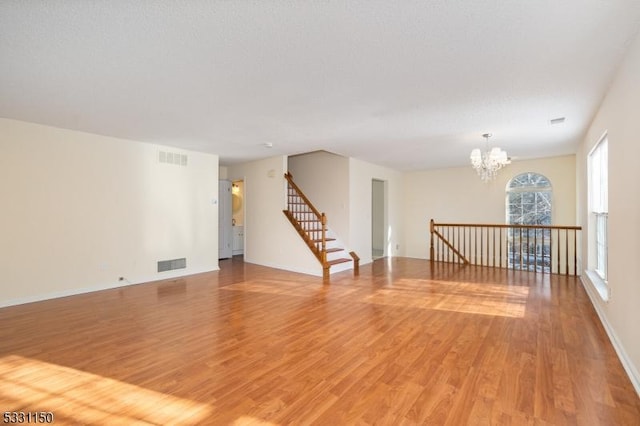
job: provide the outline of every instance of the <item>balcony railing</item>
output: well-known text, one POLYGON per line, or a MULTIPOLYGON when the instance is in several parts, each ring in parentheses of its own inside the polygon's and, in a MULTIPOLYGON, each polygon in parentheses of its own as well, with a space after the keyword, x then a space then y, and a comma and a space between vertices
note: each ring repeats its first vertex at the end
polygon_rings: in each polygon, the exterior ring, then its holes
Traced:
POLYGON ((578 252, 581 227, 577 226, 517 225, 436 223, 430 220, 430 261, 451 262, 520 270, 571 275, 578 275, 578 252))

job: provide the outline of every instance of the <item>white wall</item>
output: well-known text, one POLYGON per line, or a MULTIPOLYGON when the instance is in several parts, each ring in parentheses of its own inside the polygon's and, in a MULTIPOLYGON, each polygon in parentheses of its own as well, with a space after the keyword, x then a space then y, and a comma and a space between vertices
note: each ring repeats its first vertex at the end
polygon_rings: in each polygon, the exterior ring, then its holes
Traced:
MULTIPOLYGON (((640 38, 636 37, 629 51, 578 152, 579 217, 582 226, 588 233, 587 160, 588 154, 604 133, 608 131, 609 155, 609 222, 608 281, 611 292, 608 303, 602 300, 584 273, 582 279, 621 358, 636 387, 636 391, 640 394, 640 286, 633 268, 640 258, 640 191, 637 186, 640 181, 640 167, 636 164, 640 154, 640 38)), ((583 238, 583 253, 588 253, 589 248, 587 238, 583 238)))
POLYGON ((166 148, 162 149, 188 154, 188 167, 158 163, 158 146, 0 118, 0 193, 3 201, 0 210, 0 268, 1 272, 0 305, 7 305, 116 286, 218 269, 217 206, 211 202, 217 198, 218 156, 166 148), (157 261, 187 257, 187 270, 157 273, 157 261))
POLYGON ((406 202, 404 212, 406 251, 407 257, 429 258, 429 220, 433 218, 436 222, 462 223, 505 223, 505 191, 508 181, 518 174, 525 172, 535 172, 544 175, 551 181, 553 189, 552 208, 552 224, 557 225, 576 225, 576 198, 575 155, 514 162, 499 172, 497 179, 488 183, 483 183, 471 166, 414 172, 405 174, 405 196, 406 202))
POLYGON ((349 158, 323 151, 317 151, 310 153, 288 157, 288 167, 296 183, 318 210, 326 214, 328 222, 327 226, 339 236, 345 243, 349 233, 349 158))
POLYGON ((228 178, 232 180, 243 180, 245 209, 244 224, 245 241, 244 258, 246 262, 287 270, 322 276, 322 268, 319 262, 315 257, 283 213, 286 208, 285 173, 287 165, 287 156, 278 156, 266 159, 228 167, 228 178))
POLYGON ((361 264, 371 263, 372 259, 372 179, 387 181, 387 248, 385 252, 387 256, 400 256, 404 255, 402 212, 404 205, 403 180, 403 174, 397 171, 352 158, 349 158, 349 173, 350 179, 349 192, 350 196, 349 201, 350 221, 348 246, 357 253, 361 260, 361 264))

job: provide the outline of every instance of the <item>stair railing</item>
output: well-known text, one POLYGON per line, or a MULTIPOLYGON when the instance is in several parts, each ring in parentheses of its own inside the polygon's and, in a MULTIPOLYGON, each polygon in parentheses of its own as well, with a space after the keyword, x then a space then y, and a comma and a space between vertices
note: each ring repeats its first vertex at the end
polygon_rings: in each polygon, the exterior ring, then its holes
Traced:
MULTIPOLYGON (((327 256, 327 216, 316 208, 302 191, 295 183, 290 172, 288 172, 284 175, 287 182, 287 210, 283 211, 289 220, 322 265, 323 269, 323 278, 328 281, 330 274, 330 269, 332 262, 328 261, 327 256)), ((352 252, 351 256, 354 263, 354 274, 358 276, 359 268, 359 258, 352 252)))
POLYGON ((581 236, 581 226, 484 224, 436 223, 432 218, 430 224, 430 261, 435 261, 522 270, 555 274, 578 275, 578 240, 581 236))
POLYGON ((299 233, 303 238, 318 260, 324 265, 326 262, 326 215, 320 212, 310 201, 293 180, 291 173, 288 172, 284 175, 287 182, 287 208, 284 212, 299 233))

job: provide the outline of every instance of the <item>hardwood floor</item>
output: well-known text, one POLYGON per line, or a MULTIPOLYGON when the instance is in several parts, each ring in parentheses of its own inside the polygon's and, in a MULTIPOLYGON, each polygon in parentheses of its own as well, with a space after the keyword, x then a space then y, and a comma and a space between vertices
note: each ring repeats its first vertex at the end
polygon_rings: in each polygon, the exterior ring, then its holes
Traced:
POLYGON ((323 285, 321 279, 242 263, 238 258, 221 262, 222 271, 0 309, 0 407, 4 411, 51 411, 57 424, 320 424, 384 424, 640 425, 640 401, 615 354, 581 284, 576 278, 442 264, 430 269, 429 261, 401 258, 383 259, 361 267, 360 277, 353 278, 349 272, 333 275, 331 284, 323 285))

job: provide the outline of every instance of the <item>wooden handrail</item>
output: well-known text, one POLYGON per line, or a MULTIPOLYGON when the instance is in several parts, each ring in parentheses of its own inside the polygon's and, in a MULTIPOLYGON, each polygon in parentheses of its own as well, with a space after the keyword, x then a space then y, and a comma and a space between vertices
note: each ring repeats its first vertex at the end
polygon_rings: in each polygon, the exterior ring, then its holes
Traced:
POLYGON ((525 229, 530 228, 545 229, 580 230, 583 228, 580 226, 566 226, 544 225, 530 225, 508 224, 489 224, 467 223, 435 223, 432 218, 433 225, 443 227, 459 227, 463 226, 470 227, 500 228, 521 228, 525 229))
POLYGON ((284 175, 289 184, 293 187, 298 194, 315 214, 318 218, 318 220, 321 220, 322 214, 317 209, 310 201, 302 191, 295 183, 293 179, 292 173, 288 172, 284 174, 284 175))
POLYGON ((430 236, 430 262, 438 261, 453 262, 503 268, 568 274, 578 275, 578 233, 583 227, 576 226, 500 224, 462 223, 436 223, 432 218, 429 223, 430 236))
POLYGON ((298 186, 293 181, 292 173, 288 172, 283 175, 288 182, 287 193, 287 210, 282 211, 289 220, 311 250, 314 255, 323 266, 323 268, 328 270, 329 266, 327 263, 326 250, 326 216, 317 210, 298 186), (308 213, 314 216, 320 225, 320 229, 315 228, 310 229, 296 218, 296 213, 300 213, 304 214, 308 213), (300 211, 301 207, 296 207, 296 204, 292 205, 292 198, 296 198, 302 201, 307 211, 300 211))

